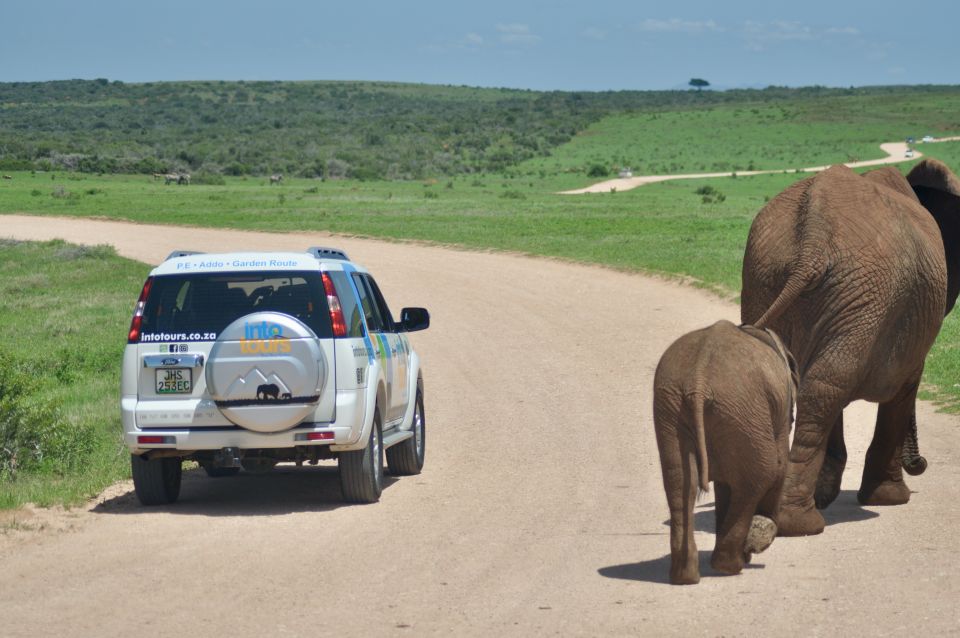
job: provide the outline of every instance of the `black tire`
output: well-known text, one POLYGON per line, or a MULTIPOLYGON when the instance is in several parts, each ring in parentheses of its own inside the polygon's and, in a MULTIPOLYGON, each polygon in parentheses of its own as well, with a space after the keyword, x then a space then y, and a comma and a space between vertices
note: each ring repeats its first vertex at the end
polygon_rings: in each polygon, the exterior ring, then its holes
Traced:
POLYGON ((340 453, 338 465, 342 495, 345 501, 355 503, 373 503, 378 501, 382 491, 384 463, 380 415, 378 408, 374 414, 374 420, 367 445, 364 449, 340 453))
POLYGON ((179 457, 147 460, 137 455, 131 455, 131 466, 136 495, 143 506, 150 506, 171 504, 177 500, 180 491, 182 475, 182 461, 179 457))
POLYGON ((425 458, 425 417, 422 392, 418 387, 415 400, 413 423, 414 436, 387 449, 386 455, 389 471, 394 475, 415 475, 421 472, 425 458))
POLYGON ((203 467, 208 477, 215 478, 220 478, 236 476, 240 472, 240 467, 217 467, 208 465, 203 467))

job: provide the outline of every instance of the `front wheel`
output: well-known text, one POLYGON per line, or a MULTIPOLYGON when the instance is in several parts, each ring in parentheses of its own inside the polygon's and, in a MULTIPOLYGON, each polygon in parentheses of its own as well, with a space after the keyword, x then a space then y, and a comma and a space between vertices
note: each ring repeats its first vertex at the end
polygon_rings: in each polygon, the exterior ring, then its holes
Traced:
POLYGON ((386 450, 386 458, 390 472, 395 475, 415 475, 420 473, 424 464, 425 456, 425 418, 422 391, 418 389, 416 395, 412 427, 413 433, 412 437, 386 450))
POLYGON ((383 474, 383 456, 380 414, 378 408, 374 414, 374 418, 369 439, 364 449, 340 453, 339 460, 339 472, 342 496, 346 501, 354 503, 373 503, 378 501, 382 492, 383 474))
POLYGON ((150 506, 170 504, 176 501, 180 491, 182 475, 182 460, 178 457, 154 459, 149 460, 137 455, 131 455, 131 469, 136 495, 143 506, 150 506))

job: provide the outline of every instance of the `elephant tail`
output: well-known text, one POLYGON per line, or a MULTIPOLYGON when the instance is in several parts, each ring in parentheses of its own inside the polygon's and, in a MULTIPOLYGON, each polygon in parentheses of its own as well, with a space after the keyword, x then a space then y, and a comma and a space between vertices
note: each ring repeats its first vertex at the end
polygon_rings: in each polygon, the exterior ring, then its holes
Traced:
POLYGON ((699 394, 687 394, 685 398, 688 413, 691 418, 690 422, 696 442, 696 454, 699 489, 701 494, 709 491, 709 471, 705 437, 704 418, 704 405, 706 398, 699 394))
POLYGON ((791 272, 783 288, 777 297, 758 320, 752 323, 755 327, 766 329, 790 307, 808 287, 818 279, 818 274, 815 269, 808 267, 801 267, 791 272))

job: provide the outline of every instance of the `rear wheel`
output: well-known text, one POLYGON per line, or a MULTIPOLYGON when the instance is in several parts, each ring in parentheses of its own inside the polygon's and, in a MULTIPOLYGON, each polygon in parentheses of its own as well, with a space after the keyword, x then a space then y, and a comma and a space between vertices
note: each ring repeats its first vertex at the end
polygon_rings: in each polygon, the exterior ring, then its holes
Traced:
POLYGON ((417 389, 412 426, 414 436, 386 450, 386 458, 390 472, 395 475, 415 475, 421 472, 425 458, 425 418, 424 413, 422 391, 417 389))
POLYGON ((136 494, 141 504, 146 506, 163 505, 175 502, 179 496, 182 474, 182 462, 180 458, 164 458, 148 460, 136 455, 131 455, 131 469, 136 494))
POLYGON ((374 412, 374 420, 367 446, 362 450, 358 450, 341 453, 339 459, 339 472, 342 495, 345 501, 356 503, 373 503, 378 501, 382 492, 383 472, 383 455, 379 409, 374 412))

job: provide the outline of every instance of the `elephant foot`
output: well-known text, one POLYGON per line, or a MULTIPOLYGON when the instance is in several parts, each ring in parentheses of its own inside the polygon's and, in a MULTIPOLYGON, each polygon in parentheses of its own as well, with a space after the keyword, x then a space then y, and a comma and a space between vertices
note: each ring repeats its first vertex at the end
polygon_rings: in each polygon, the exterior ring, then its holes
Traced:
POLYGON ((698 553, 693 551, 692 556, 688 556, 685 560, 677 558, 672 558, 671 563, 670 582, 675 585, 686 585, 699 583, 700 577, 698 559, 698 553))
POLYGON ((840 492, 841 486, 842 475, 845 465, 845 461, 831 456, 828 454, 825 458, 818 477, 814 498, 815 504, 817 509, 825 509, 836 499, 840 492))
POLYGON ((802 536, 822 534, 825 524, 824 518, 816 508, 811 505, 809 508, 804 508, 786 505, 782 506, 778 517, 777 532, 778 536, 802 536))
POLYGON ((888 480, 877 483, 863 484, 858 492, 857 497, 860 504, 865 505, 883 506, 884 505, 898 505, 907 503, 910 498, 910 490, 903 481, 894 481, 888 480))
POLYGON ((736 553, 732 552, 723 552, 718 550, 714 552, 711 558, 711 567, 715 570, 722 573, 733 575, 741 573, 745 562, 744 557, 745 552, 736 553))
POLYGON ((752 519, 749 531, 744 546, 744 551, 748 556, 757 553, 761 553, 767 549, 772 543, 777 535, 777 525, 772 519, 759 515, 755 515, 752 519))

